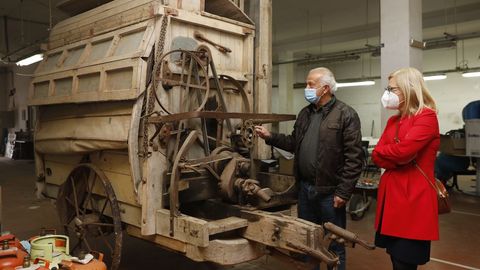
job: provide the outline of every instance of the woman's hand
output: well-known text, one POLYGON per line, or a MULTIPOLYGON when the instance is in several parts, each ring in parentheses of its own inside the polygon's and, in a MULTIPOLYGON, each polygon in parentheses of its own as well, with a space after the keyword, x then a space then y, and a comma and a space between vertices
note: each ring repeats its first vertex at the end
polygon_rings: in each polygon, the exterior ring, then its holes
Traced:
POLYGON ((255 126, 255 131, 260 138, 265 139, 270 138, 271 136, 271 134, 265 127, 261 126, 255 126))

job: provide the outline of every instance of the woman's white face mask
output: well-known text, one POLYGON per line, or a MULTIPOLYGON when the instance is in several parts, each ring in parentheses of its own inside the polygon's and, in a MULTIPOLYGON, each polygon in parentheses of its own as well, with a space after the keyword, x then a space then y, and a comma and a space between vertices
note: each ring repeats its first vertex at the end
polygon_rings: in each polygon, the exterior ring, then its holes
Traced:
POLYGON ((388 109, 395 110, 399 108, 400 101, 398 96, 392 92, 387 90, 386 90, 381 98, 381 101, 384 108, 388 109))

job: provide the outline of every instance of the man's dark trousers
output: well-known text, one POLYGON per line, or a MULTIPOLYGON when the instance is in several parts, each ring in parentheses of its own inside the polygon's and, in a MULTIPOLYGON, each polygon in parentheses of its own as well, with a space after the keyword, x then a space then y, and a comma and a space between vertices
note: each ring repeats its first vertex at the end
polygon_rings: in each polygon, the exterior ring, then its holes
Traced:
MULTIPOLYGON (((346 229, 346 210, 345 206, 338 208, 334 208, 334 194, 321 194, 317 193, 314 186, 304 181, 300 181, 300 187, 298 201, 298 217, 317 224, 322 224, 326 222, 330 222, 342 228, 346 229)), ((339 257, 341 263, 337 269, 340 270, 345 270, 346 267, 345 262, 345 247, 333 241, 330 247, 339 257)))

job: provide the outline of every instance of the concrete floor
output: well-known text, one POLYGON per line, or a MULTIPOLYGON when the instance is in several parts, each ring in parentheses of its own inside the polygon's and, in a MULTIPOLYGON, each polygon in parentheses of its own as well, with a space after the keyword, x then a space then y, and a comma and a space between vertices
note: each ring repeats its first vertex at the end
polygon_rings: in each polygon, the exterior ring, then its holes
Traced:
MULTIPOLYGON (((34 169, 32 161, 15 161, 0 157, 0 184, 2 188, 2 231, 10 231, 15 234, 21 239, 26 239, 37 234, 42 227, 49 228, 56 228, 61 232, 54 205, 48 200, 36 200, 34 193, 34 169)), ((441 240, 432 243, 432 259, 427 265, 418 268, 422 270, 435 270, 480 269, 480 198, 466 195, 454 191, 452 195, 453 212, 440 217, 441 240)), ((198 264, 187 259, 181 255, 166 251, 150 243, 127 236, 124 241, 121 269, 133 269, 159 267, 166 269, 184 270, 189 269, 212 269, 206 264, 198 264)), ((383 249, 368 251, 360 247, 347 250, 347 268, 358 270, 386 270, 391 269, 389 258, 383 249)), ((373 242, 374 233, 373 226, 375 204, 361 221, 348 220, 348 229, 355 232, 363 238, 373 242)), ((255 261, 238 265, 229 269, 243 270, 250 269, 265 269, 269 270, 288 269, 277 260, 269 257, 264 257, 255 261)), ((460 188, 466 190, 471 190, 473 183, 470 177, 460 178, 460 188)))

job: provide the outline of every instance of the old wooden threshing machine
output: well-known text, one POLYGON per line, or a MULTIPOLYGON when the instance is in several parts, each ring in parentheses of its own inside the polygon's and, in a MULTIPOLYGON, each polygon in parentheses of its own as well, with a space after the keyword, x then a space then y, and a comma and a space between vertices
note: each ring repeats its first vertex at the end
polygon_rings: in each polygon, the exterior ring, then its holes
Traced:
POLYGON ((104 252, 110 255, 110 269, 117 269, 120 263, 123 232, 154 242, 166 248, 177 251, 194 260, 229 265, 255 259, 267 253, 290 259, 294 254, 305 254, 330 265, 337 265, 338 257, 327 249, 331 241, 371 247, 351 233, 329 224, 320 226, 285 214, 296 201, 295 181, 292 176, 261 172, 256 165, 256 139, 252 126, 259 124, 295 120, 293 115, 263 114, 253 112, 254 94, 254 26, 251 20, 229 0, 116 0, 58 23, 52 30, 46 48, 45 58, 35 72, 28 101, 38 109, 35 136, 36 166, 38 181, 45 183, 45 193, 57 199, 57 206, 62 224, 73 239, 71 249, 98 249, 97 245, 104 245, 104 252))

